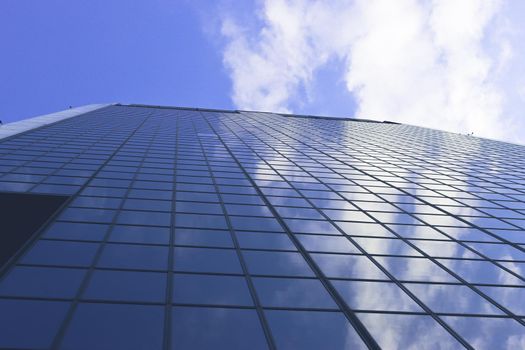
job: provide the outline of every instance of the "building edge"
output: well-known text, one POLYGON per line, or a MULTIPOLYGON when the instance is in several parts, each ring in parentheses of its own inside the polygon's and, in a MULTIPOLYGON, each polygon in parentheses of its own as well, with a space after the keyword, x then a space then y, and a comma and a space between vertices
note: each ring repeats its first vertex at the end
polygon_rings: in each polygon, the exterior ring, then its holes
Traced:
POLYGON ((0 140, 28 131, 32 130, 67 119, 96 110, 109 106, 114 105, 114 103, 108 103, 106 104, 91 104, 73 108, 53 113, 38 116, 6 124, 0 125, 0 140))

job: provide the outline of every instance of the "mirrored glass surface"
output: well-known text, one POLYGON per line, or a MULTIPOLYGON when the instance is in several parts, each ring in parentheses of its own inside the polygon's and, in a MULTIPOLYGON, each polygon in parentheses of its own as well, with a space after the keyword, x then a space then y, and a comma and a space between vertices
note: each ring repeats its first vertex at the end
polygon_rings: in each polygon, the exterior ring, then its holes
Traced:
POLYGON ((375 259, 398 280, 409 281, 449 282, 457 282, 457 279, 455 278, 435 263, 429 260, 421 258, 395 257, 376 257, 375 259))
POLYGON ((301 254, 292 252, 251 251, 244 251, 243 254, 248 270, 251 274, 258 275, 292 276, 298 276, 313 277, 314 273, 308 265, 306 261, 301 254))
POLYGON ((100 304, 94 303, 81 303, 77 307, 62 342, 61 347, 65 348, 86 349, 113 349, 117 348, 138 349, 144 348, 161 349, 163 331, 164 307, 153 305, 100 304))
POLYGON ((339 309, 320 281, 311 279, 266 278, 254 278, 253 282, 261 303, 263 307, 309 308, 339 309))
POLYGON ((516 322, 515 320, 506 318, 492 318, 470 317, 442 316, 441 318, 468 342, 472 346, 477 349, 485 350, 494 349, 501 349, 508 350, 520 348, 525 341, 525 327, 516 322))
POLYGON ((359 254, 360 252, 358 248, 346 237, 332 236, 310 235, 295 235, 295 236, 307 251, 316 252, 348 253, 352 253, 359 254))
POLYGON ((517 315, 525 316, 525 288, 509 287, 480 287, 481 291, 511 312, 517 315))
POLYGON ((329 348, 338 349, 342 348, 357 349, 366 349, 365 345, 344 315, 338 312, 302 311, 266 310, 265 312, 270 328, 275 339, 276 344, 279 349, 312 349, 329 348))
POLYGON ((466 260, 449 260, 441 259, 438 261, 470 283, 489 284, 514 285, 523 285, 524 283, 522 280, 492 263, 488 261, 466 260))
POLYGON ((431 284, 422 284, 408 283, 404 285, 420 300, 433 311, 437 313, 462 314, 483 314, 487 315, 502 314, 502 311, 467 286, 457 285, 431 284))
POLYGON ((422 312, 422 310, 413 299, 408 296, 400 287, 393 283, 389 282, 353 281, 344 281, 336 280, 331 282, 349 307, 355 310, 393 311, 407 311, 422 312))
POLYGON ((423 255, 405 242, 400 239, 374 238, 354 237, 354 241, 369 254, 388 255, 420 256, 423 255))
POLYGON ((189 307, 176 306, 172 310, 171 334, 172 338, 171 349, 211 349, 215 348, 236 349, 242 349, 246 348, 255 349, 268 349, 268 347, 259 319, 255 310, 248 309, 189 307))
POLYGON ((323 273, 326 277, 339 278, 379 279, 389 279, 371 260, 364 256, 334 255, 336 254, 310 254, 323 273))
POLYGON ((174 274, 173 279, 173 302, 177 304, 191 304, 228 305, 251 306, 253 303, 247 284, 244 277, 212 275, 202 275, 174 274))
MULTIPOLYGON (((112 105, 0 139, 0 190, 68 196, 64 206, 30 237, 22 248, 0 271, 0 348, 156 348, 197 349, 306 348, 327 349, 374 347, 365 335, 367 329, 383 349, 462 348, 438 320, 447 324, 476 349, 521 349, 525 311, 522 306, 525 273, 525 150, 523 146, 411 126, 345 118, 336 119, 268 113, 127 105, 112 105)), ((0 241, 0 254, 7 245, 0 241)))
POLYGON ((462 347, 452 335, 445 330, 442 326, 429 316, 423 315, 404 315, 372 313, 358 313, 357 316, 364 324, 380 346, 385 349, 415 349, 419 348, 432 349, 460 349, 462 347), (431 342, 427 341, 432 338, 431 342))
POLYGON ((188 247, 176 247, 173 251, 174 256, 173 265, 174 271, 187 272, 197 272, 220 273, 242 273, 242 269, 236 252, 234 250, 224 249, 186 248, 188 247))

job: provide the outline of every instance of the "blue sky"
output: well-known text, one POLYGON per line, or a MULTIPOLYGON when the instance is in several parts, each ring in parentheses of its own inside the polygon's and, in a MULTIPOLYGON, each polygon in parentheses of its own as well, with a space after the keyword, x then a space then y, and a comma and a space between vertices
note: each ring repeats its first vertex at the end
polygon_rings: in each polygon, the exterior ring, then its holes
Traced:
POLYGON ((525 36, 521 27, 525 3, 517 1, 493 0, 397 0, 350 0, 318 1, 314 0, 196 1, 51 0, 45 1, 5 0, 0 3, 0 97, 0 119, 9 122, 74 106, 92 103, 113 102, 277 111, 390 120, 511 141, 525 144, 525 36))
POLYGON ((0 41, 1 45, 0 68, 0 94, 3 98, 0 107, 0 119, 7 122, 83 104, 107 102, 138 103, 229 108, 234 107, 229 97, 230 83, 227 73, 223 67, 221 52, 203 30, 201 15, 194 5, 184 1, 123 1, 101 0, 78 1, 66 0, 35 1, 21 0, 7 0, 0 2, 0 41))

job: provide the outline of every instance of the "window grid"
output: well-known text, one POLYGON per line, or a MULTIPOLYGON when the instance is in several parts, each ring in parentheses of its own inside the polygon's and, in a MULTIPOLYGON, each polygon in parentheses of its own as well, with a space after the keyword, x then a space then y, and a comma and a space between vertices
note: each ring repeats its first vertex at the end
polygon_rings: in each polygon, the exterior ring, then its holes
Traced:
MULTIPOLYGON (((372 348, 421 345, 417 334, 433 334, 439 344, 471 348, 480 341, 475 327, 501 327, 481 339, 490 345, 512 336, 525 337, 525 309, 519 301, 525 296, 525 199, 524 150, 520 146, 404 125, 288 116, 254 112, 227 112, 127 106, 110 106, 0 141, 0 191, 71 195, 63 210, 41 230, 35 242, 0 275, 0 308, 25 315, 24 307, 55 309, 57 318, 29 344, 26 340, 0 336, 0 348, 74 347, 86 341, 79 330, 91 326, 95 339, 106 339, 108 346, 134 348, 149 335, 153 347, 183 348, 190 343, 203 348, 216 345, 273 348, 314 346, 319 339, 336 347, 344 337, 356 347, 372 348), (191 324, 204 324, 225 331, 219 338, 204 334, 191 324), (397 335, 400 344, 388 344, 383 336, 385 328, 397 335), (144 331, 133 332, 128 343, 120 334, 140 325, 144 331), (116 319, 103 329, 95 326, 116 319), (410 332, 417 325, 419 332, 410 332)), ((0 318, 0 323, 17 325, 16 321, 0 318)))

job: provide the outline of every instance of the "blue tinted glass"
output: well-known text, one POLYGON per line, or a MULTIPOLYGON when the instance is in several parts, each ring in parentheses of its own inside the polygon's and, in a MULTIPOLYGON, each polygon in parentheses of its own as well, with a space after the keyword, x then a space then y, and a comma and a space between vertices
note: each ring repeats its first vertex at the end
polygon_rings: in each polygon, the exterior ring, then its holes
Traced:
POLYGON ((71 206, 82 207, 96 208, 105 209, 118 209, 122 200, 117 198, 99 197, 83 197, 77 197, 71 204, 71 206))
POLYGON ((278 206, 282 205, 283 206, 304 207, 311 207, 311 206, 306 200, 301 198, 281 197, 267 196, 268 201, 273 205, 278 206))
POLYGON ((148 270, 167 270, 168 254, 168 247, 148 246, 131 245, 121 244, 107 244, 104 248, 97 266, 111 268, 135 269, 148 270))
POLYGON ((208 275, 195 275, 175 274, 173 277, 173 303, 192 304, 229 305, 251 306, 253 303, 244 277, 208 275))
POLYGON ((166 284, 166 273, 148 272, 114 271, 104 270, 96 270, 91 277, 89 284, 83 295, 84 299, 108 300, 140 302, 164 302, 165 298, 166 284))
POLYGON ((294 245, 290 239, 286 234, 278 233, 270 233, 248 232, 236 232, 236 236, 238 241, 241 248, 265 249, 280 250, 296 250, 294 245))
POLYGON ((70 304, 65 302, 40 301, 18 300, 8 300, 0 299, 0 347, 9 349, 22 348, 49 348, 55 336, 58 332, 60 325, 65 318, 70 304))
POLYGON ((479 259, 481 257, 470 250, 455 242, 449 241, 451 242, 443 241, 440 242, 436 241, 421 241, 415 240, 411 242, 420 249, 431 256, 436 257, 467 258, 479 259))
POLYGON ((436 264, 429 260, 418 258, 392 257, 376 257, 375 259, 392 274, 396 279, 407 281, 421 281, 444 282, 458 282, 455 278, 436 264))
POLYGON ((91 196, 98 196, 119 197, 123 197, 126 193, 127 189, 119 188, 97 187, 86 187, 81 193, 82 195, 91 196))
POLYGON ((355 206, 348 202, 344 200, 337 200, 315 199, 311 199, 311 201, 316 207, 320 208, 331 209, 354 210, 358 209, 355 206))
POLYGON ((467 240, 476 241, 498 241, 497 239, 477 229, 471 228, 460 228, 444 227, 439 228, 446 234, 457 240, 462 240, 469 241, 467 240))
POLYGON ((242 186, 231 186, 219 185, 219 190, 221 193, 238 194, 249 194, 253 195, 257 194, 256 190, 252 187, 242 186))
POLYGON ((226 203, 247 204, 259 205, 263 205, 264 203, 260 197, 259 196, 247 195, 224 194, 223 194, 221 196, 223 201, 226 203))
POLYGON ((520 260, 525 261, 525 253, 507 244, 478 243, 468 243, 467 245, 475 250, 491 259, 504 260, 520 260))
POLYGON ((66 185, 55 185, 45 184, 41 184, 34 187, 31 191, 31 192, 36 193, 48 194, 52 194, 71 195, 77 192, 81 188, 80 186, 66 185))
POLYGON ((60 220, 75 221, 83 221, 105 223, 111 223, 115 214, 115 211, 111 210, 98 209, 80 208, 67 208, 59 217, 60 220))
MULTIPOLYGON (((525 236, 524 231, 520 230, 488 230, 503 240, 508 241, 515 243, 521 243, 521 244, 525 243, 525 236)), ((493 237, 493 241, 495 241, 499 242, 499 240, 493 237)))
POLYGON ((373 222, 375 221, 363 212, 358 211, 342 210, 323 210, 323 213, 327 215, 331 220, 350 221, 369 222, 373 222))
POLYGON ((150 200, 171 200, 173 195, 172 195, 171 191, 146 190, 142 189, 131 189, 128 194, 128 197, 131 198, 152 199, 150 200))
POLYGON ((468 317, 442 316, 441 318, 448 324, 471 345, 477 349, 485 350, 498 349, 517 349, 522 348, 522 345, 525 340, 525 327, 516 322, 515 320, 502 318, 488 318, 468 317))
POLYGON ((349 307, 355 310, 393 311, 410 311, 421 312, 422 310, 402 289, 393 283, 387 282, 351 281, 333 281, 331 282, 349 307))
POLYGON ((99 224, 77 223, 63 222, 54 222, 44 235, 45 238, 72 240, 98 241, 102 241, 107 231, 108 231, 109 225, 99 224))
POLYGON ((347 234, 353 236, 366 236, 389 237, 394 237, 394 235, 381 225, 373 223, 344 222, 337 222, 337 225, 347 234))
POLYGON ((175 231, 175 245, 203 246, 214 247, 222 247, 233 248, 233 244, 230 233, 229 231, 216 230, 196 229, 189 229, 177 228, 175 231))
POLYGON ((439 313, 453 313, 476 314, 501 314, 502 312, 478 294, 466 286, 456 285, 420 284, 405 284, 408 289, 413 293, 433 311, 439 313))
POLYGON ((444 265, 463 278, 468 282, 473 283, 499 284, 508 285, 523 285, 524 282, 511 274, 492 263, 487 261, 461 260, 450 260, 440 259, 439 261, 444 265))
POLYGON ((202 308, 200 307, 174 307, 172 313, 172 349, 267 349, 268 347, 262 328, 255 310, 241 309, 202 308))
POLYGON ((117 218, 117 224, 127 224, 131 225, 135 224, 142 225, 165 226, 170 226, 171 222, 171 216, 169 213, 157 212, 135 211, 126 211, 122 210, 119 214, 117 218))
POLYGON ((404 315, 369 313, 358 313, 358 317, 364 324, 380 346, 385 349, 418 349, 422 348, 429 349, 458 349, 462 347, 455 338, 433 319, 429 316, 421 315, 404 315))
POLYGON ((409 214, 401 213, 387 213, 369 212, 376 220, 383 223, 404 224, 423 224, 418 220, 409 214))
POLYGON ((266 310, 265 313, 276 344, 278 349, 365 349, 367 348, 349 322, 341 313, 337 312, 303 311, 288 311, 266 310))
POLYGON ((21 261, 26 264, 45 265, 74 266, 87 266, 91 265, 97 251, 99 245, 94 243, 80 243, 74 242, 52 241, 40 240, 22 257, 21 261))
POLYGON ((410 238, 433 239, 438 239, 443 240, 448 238, 433 228, 429 226, 413 225, 386 225, 396 233, 405 238, 410 238))
POLYGON ((291 276, 314 276, 313 272, 304 259, 299 253, 287 252, 246 251, 245 251, 244 250, 243 255, 247 265, 248 269, 251 274, 266 275, 291 276))
POLYGON ((399 239, 379 238, 374 238, 354 237, 355 242, 370 254, 391 255, 421 256, 421 253, 420 253, 406 243, 399 239))
POLYGON ((499 287, 479 287, 481 291, 512 312, 512 313, 525 316, 525 303, 523 302, 525 299, 525 288, 499 287))
POLYGON ((224 217, 219 215, 212 215, 190 214, 175 214, 175 222, 178 227, 198 228, 221 229, 228 229, 228 226, 224 217))
POLYGON ((124 202, 123 209, 138 210, 143 210, 162 211, 164 212, 171 211, 172 203, 171 201, 152 200, 134 199, 128 199, 124 202))
POLYGON ((274 217, 268 208, 268 207, 264 206, 244 205, 230 204, 226 204, 226 210, 229 215, 251 216, 274 217))
POLYGON ((241 265, 237 256, 237 251, 226 249, 194 248, 176 247, 178 248, 174 248, 174 267, 175 271, 190 272, 232 273, 242 273, 241 265))
POLYGON ((0 295, 6 296, 29 297, 54 298, 74 298, 85 275, 85 270, 37 267, 26 267, 20 266, 14 268, 0 283, 0 295))
POLYGON ((233 229, 237 230, 256 231, 282 232, 283 230, 278 221, 273 218, 246 217, 231 216, 230 218, 233 229))
POLYGON ((191 213, 206 214, 222 214, 223 212, 221 205, 216 203, 209 203, 189 202, 177 201, 176 204, 176 211, 179 212, 191 213))
POLYGON ((253 282, 261 303, 263 307, 276 307, 299 308, 327 308, 336 309, 338 308, 320 281, 309 279, 266 278, 254 278, 253 282))
POLYGON ((133 187, 136 188, 153 189, 160 190, 164 190, 168 191, 172 189, 173 188, 173 184, 172 183, 164 182, 158 182, 140 181, 136 181, 133 183, 133 187))
POLYGON ((161 349, 163 340, 164 306, 120 304, 97 304, 79 303, 64 336, 61 347, 65 349, 161 349))
POLYGON ((135 243, 158 244, 168 244, 169 242, 170 229, 166 227, 140 226, 134 226, 114 225, 109 238, 110 242, 135 243))
POLYGON ((376 279, 389 279, 386 275, 365 256, 353 256, 329 254, 311 254, 314 260, 320 268, 324 275, 328 277, 341 278, 353 278, 376 279))
POLYGON ((303 246, 307 251, 322 252, 345 253, 361 253, 346 237, 330 236, 306 235, 295 235, 303 246))
POLYGON ((205 192, 215 192, 215 187, 212 185, 195 184, 183 183, 178 183, 177 186, 177 190, 180 191, 186 191, 205 192))
POLYGON ((35 185, 31 183, 7 182, 0 182, 0 190, 3 191, 10 191, 23 192, 27 191, 32 188, 35 185))
POLYGON ((284 219, 286 224, 293 233, 300 233, 323 234, 329 234, 336 235, 341 234, 330 222, 326 221, 307 220, 293 219, 284 219))
POLYGON ((277 207, 276 210, 281 217, 288 218, 313 219, 322 220, 325 218, 315 209, 304 208, 277 207))

